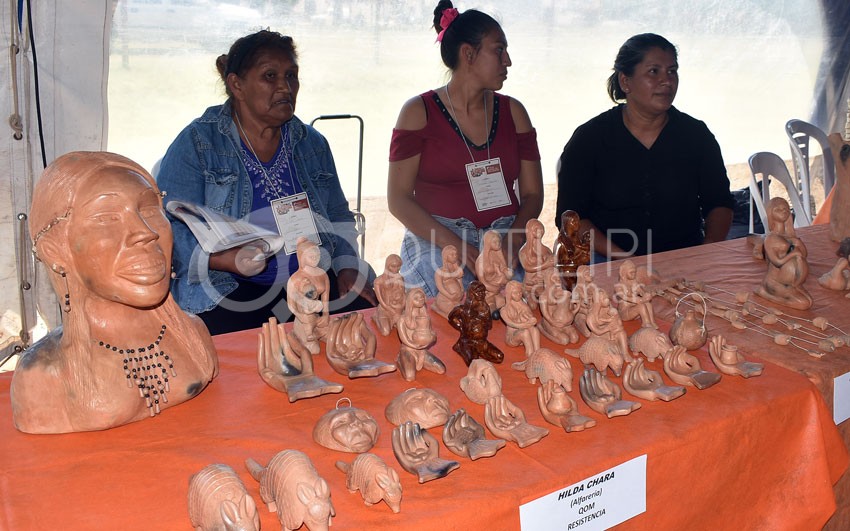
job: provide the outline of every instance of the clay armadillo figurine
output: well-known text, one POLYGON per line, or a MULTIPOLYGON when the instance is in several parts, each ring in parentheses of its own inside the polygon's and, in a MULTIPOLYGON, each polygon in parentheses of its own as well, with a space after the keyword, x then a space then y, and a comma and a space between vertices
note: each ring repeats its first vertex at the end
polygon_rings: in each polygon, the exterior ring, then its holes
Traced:
POLYGON ((318 473, 307 455, 297 450, 284 450, 275 455, 266 467, 262 467, 259 463, 252 459, 246 460, 246 466, 251 474, 260 484, 260 496, 271 512, 277 512, 282 531, 292 531, 304 525, 311 531, 328 531, 331 521, 335 513, 330 497, 330 491, 327 483, 318 473))
POLYGON ((566 353, 574 357, 578 357, 585 366, 593 365, 597 371, 605 374, 607 368, 610 367, 616 376, 620 376, 625 361, 619 347, 615 342, 596 336, 592 336, 585 341, 579 349, 565 349, 566 353))
POLYGON ((347 475, 346 482, 347 489, 353 493, 359 490, 366 506, 371 506, 383 500, 394 513, 399 513, 402 496, 402 488, 398 473, 387 465, 380 457, 371 453, 360 453, 351 464, 341 461, 336 461, 336 467, 347 475))
POLYGON ((629 337, 629 346, 632 352, 644 354, 648 361, 653 361, 659 357, 663 357, 667 352, 671 350, 674 346, 669 337, 662 332, 654 328, 648 327, 641 327, 629 337))
POLYGON ((567 359, 557 354, 548 348, 542 347, 535 351, 526 359, 520 362, 516 362, 512 364, 512 368, 517 370, 524 371, 531 384, 536 383, 538 378, 542 384, 551 379, 560 385, 567 391, 572 391, 572 379, 573 375, 571 365, 567 359))
POLYGON ((259 517, 254 500, 248 493, 242 481, 231 467, 223 464, 210 464, 191 477, 189 482, 188 503, 190 521, 196 531, 258 531, 260 527, 259 517))

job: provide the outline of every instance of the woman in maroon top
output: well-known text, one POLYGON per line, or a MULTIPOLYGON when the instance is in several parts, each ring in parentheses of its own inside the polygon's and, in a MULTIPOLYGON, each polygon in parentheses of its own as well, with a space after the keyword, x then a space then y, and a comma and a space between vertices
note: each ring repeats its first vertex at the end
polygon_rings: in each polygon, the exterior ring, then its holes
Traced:
POLYGON ((402 273, 408 285, 422 287, 430 298, 437 295, 433 274, 442 264, 441 248, 450 244, 457 248, 465 267, 464 286, 474 279, 474 265, 485 230, 495 229, 504 234, 503 248, 510 268, 519 270, 518 251, 525 239, 524 228, 527 221, 540 215, 543 201, 542 172, 535 131, 524 107, 515 99, 496 93, 503 85, 511 62, 504 33, 498 23, 490 16, 474 9, 459 13, 448 0, 441 0, 434 11, 434 26, 437 31, 443 62, 451 71, 450 81, 444 86, 412 98, 403 105, 392 136, 388 185, 388 199, 390 212, 406 226, 406 231, 400 254, 403 261, 402 273))

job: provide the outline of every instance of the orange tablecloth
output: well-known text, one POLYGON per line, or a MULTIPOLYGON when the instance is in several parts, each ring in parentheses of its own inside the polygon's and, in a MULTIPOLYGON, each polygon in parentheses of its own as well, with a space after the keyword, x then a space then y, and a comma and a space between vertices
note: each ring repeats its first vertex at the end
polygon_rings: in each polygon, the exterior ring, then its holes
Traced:
MULTIPOLYGON (((68 529, 177 530, 190 528, 186 502, 189 476, 209 463, 225 463, 237 470, 258 504, 264 530, 279 529, 276 517, 261 503, 258 486, 243 467, 249 456, 264 464, 282 449, 298 449, 307 453, 329 484, 337 514, 332 529, 519 529, 519 506, 643 454, 647 455, 647 512, 622 523, 617 529, 820 529, 835 509, 832 486, 847 467, 848 453, 817 390, 809 380, 792 371, 769 364, 762 376, 748 380, 728 377, 704 392, 693 389, 671 403, 643 402, 643 408, 626 417, 610 419, 591 411, 578 396, 579 363, 574 360, 573 395, 583 413, 598 420, 597 427, 571 435, 544 422, 536 404, 536 387, 509 364, 522 358, 521 348, 505 347, 506 362, 498 366, 505 396, 525 411, 529 423, 550 427, 550 435, 523 450, 511 443, 492 458, 473 460, 458 458, 462 467, 441 479, 421 484, 397 464, 391 451, 391 427, 382 411, 391 398, 411 387, 430 387, 448 397, 452 410, 463 407, 483 425, 483 407, 467 400, 457 384, 467 368, 450 347, 458 335, 443 319, 432 317, 439 340, 433 352, 448 365, 445 376, 422 372, 414 383, 404 381, 398 373, 351 381, 333 372, 321 355, 316 358, 316 372, 322 377, 345 384, 343 393, 289 403, 286 397, 263 384, 255 369, 256 331, 247 331, 216 337, 222 373, 200 396, 155 418, 103 432, 47 436, 19 434, 12 425, 9 398, 10 374, 0 375, 0 438, 4 447, 0 459, 0 528, 19 530, 68 529), (394 514, 383 504, 367 508, 359 495, 346 492, 344 475, 334 467, 335 460, 351 461, 355 456, 325 449, 312 442, 311 428, 342 396, 375 415, 382 429, 375 452, 400 472, 404 491, 400 514, 394 514)), ((397 337, 379 338, 379 359, 393 360, 397 352, 397 337)), ((490 338, 503 346, 504 328, 497 322, 490 338)), ((710 367, 706 352, 698 352, 705 367, 710 367)), ((441 442, 441 457, 454 458, 441 442)), ((440 440, 441 428, 429 430, 440 440)), ((658 360, 648 366, 661 371, 658 360)))

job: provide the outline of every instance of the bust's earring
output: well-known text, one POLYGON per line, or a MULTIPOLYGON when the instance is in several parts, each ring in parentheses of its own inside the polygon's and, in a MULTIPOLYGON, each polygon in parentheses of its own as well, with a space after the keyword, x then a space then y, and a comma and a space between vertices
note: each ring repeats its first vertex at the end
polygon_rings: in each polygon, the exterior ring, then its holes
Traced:
POLYGON ((59 273, 63 280, 65 285, 65 290, 63 308, 64 313, 70 313, 71 310, 70 299, 68 284, 66 272, 63 267, 60 267, 53 263, 52 268, 55 272, 59 273))

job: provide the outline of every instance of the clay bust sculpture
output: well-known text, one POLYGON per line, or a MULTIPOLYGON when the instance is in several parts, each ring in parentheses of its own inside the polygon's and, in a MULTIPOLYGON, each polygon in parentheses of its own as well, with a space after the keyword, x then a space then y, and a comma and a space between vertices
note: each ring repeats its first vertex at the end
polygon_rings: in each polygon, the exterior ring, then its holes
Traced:
POLYGON ((418 424, 412 421, 407 421, 394 428, 392 435, 392 444, 393 452, 402 468, 411 474, 416 475, 420 484, 444 477, 461 465, 457 461, 440 459, 439 454, 439 443, 435 437, 430 434, 418 424))
POLYGON ((492 327, 492 318, 489 307, 485 299, 485 287, 481 282, 472 281, 467 289, 467 297, 463 304, 453 309, 448 316, 448 320, 452 327, 460 332, 460 336, 453 346, 453 350, 459 354, 468 366, 475 359, 482 359, 495 363, 503 362, 504 355, 496 346, 489 342, 487 338, 489 331, 492 327))
POLYGON ((351 378, 370 377, 395 371, 395 365, 375 359, 376 347, 376 337, 366 324, 362 313, 356 312, 351 312, 331 319, 326 344, 326 356, 330 366, 337 372, 351 378))
POLYGON ((464 272, 459 260, 457 248, 453 245, 447 245, 441 250, 442 260, 442 266, 435 271, 435 283, 438 293, 431 306, 431 310, 446 319, 451 310, 463 302, 464 294, 462 279, 464 272))
POLYGON ((632 260, 627 259, 622 262, 619 271, 619 282, 614 285, 614 297, 620 317, 624 322, 640 318, 643 327, 657 328, 652 305, 652 294, 642 283, 637 280, 637 268, 632 260))
POLYGON ((391 254, 385 259, 385 271, 374 280, 374 290, 378 301, 378 305, 373 316, 373 320, 380 334, 386 337, 396 325, 403 310, 405 298, 405 281, 400 272, 402 265, 402 259, 396 254, 391 254))
POLYGON ((492 312, 497 312, 505 303, 505 298, 502 291, 507 283, 513 276, 513 272, 508 266, 502 250, 502 238, 496 230, 489 230, 483 235, 481 252, 476 259, 475 266, 477 279, 485 286, 485 299, 492 312))
POLYGON ((408 421, 413 421, 425 429, 444 425, 449 415, 449 404, 448 399, 433 389, 423 388, 413 388, 405 391, 392 399, 385 409, 385 416, 391 423, 398 425, 408 421))
POLYGON ((500 376, 491 362, 481 359, 475 359, 470 364, 466 375, 460 379, 460 387, 468 399, 473 402, 479 404, 485 404, 489 398, 502 394, 502 382, 500 376))
POLYGON ((313 429, 312 436, 314 441, 323 447, 344 452, 357 453, 368 452, 377 442, 380 432, 379 426, 373 416, 363 409, 350 406, 341 408, 338 403, 336 408, 332 409, 319 418, 313 429))
POLYGON ((793 226, 793 220, 788 203, 783 197, 773 197, 767 205, 768 221, 768 233, 764 236, 763 251, 764 257, 767 262, 767 272, 761 284, 754 292, 767 300, 795 309, 805 310, 811 307, 813 300, 803 285, 808 275, 807 250, 805 244, 796 236, 793 226))
POLYGON ((540 332, 537 327, 537 319, 528 305, 523 298, 522 291, 522 283, 511 279, 505 288, 506 302, 500 312, 501 319, 505 324, 506 332, 505 343, 511 346, 524 346, 526 358, 540 348, 540 332))
POLYGON ((172 243, 172 234, 161 203, 161 195, 152 177, 139 165, 120 155, 102 152, 74 152, 59 157, 44 172, 34 191, 30 222, 34 255, 47 266, 47 274, 61 302, 63 324, 24 352, 13 375, 10 395, 15 426, 27 433, 58 433, 103 430, 147 418, 198 395, 219 371, 216 353, 207 329, 199 319, 180 310, 169 291, 172 243))
POLYGON ((261 377, 270 387, 287 395, 290 402, 325 394, 342 392, 344 386, 320 378, 314 374, 312 354, 294 335, 286 334, 285 325, 278 322, 273 316, 268 322, 264 323, 258 336, 258 370, 261 377))
POLYGON ((316 243, 304 237, 299 237, 296 246, 296 253, 298 264, 298 270, 292 274, 287 282, 287 299, 288 307, 294 316, 293 335, 313 354, 318 354, 320 350, 319 340, 324 340, 327 334, 329 322, 329 280, 326 272, 318 266, 320 259, 320 251, 316 243))
POLYGON ((523 295, 532 310, 536 310, 542 293, 545 288, 545 279, 555 267, 554 253, 542 242, 545 231, 544 225, 537 219, 532 218, 526 222, 526 242, 519 248, 518 258, 524 270, 523 287, 523 295))
POLYGON ((398 335, 401 344, 398 355, 397 364, 402 377, 408 381, 414 380, 418 371, 426 370, 439 374, 445 373, 446 368, 442 361, 427 349, 435 344, 437 337, 431 325, 430 316, 426 304, 426 297, 422 288, 412 288, 406 295, 403 313, 397 324, 398 335))
POLYGON ((490 440, 486 439, 484 427, 468 414, 465 409, 462 408, 450 415, 443 429, 443 441, 448 449, 457 455, 474 460, 484 457, 491 457, 507 444, 504 439, 496 439, 490 440))
POLYGON ((546 272, 544 289, 539 301, 539 306, 541 317, 538 327, 542 335, 556 343, 563 345, 578 342, 579 334, 573 323, 579 306, 579 301, 573 299, 571 293, 563 288, 558 271, 553 268, 546 272))
POLYGON ((580 218, 577 212, 571 210, 567 210, 561 214, 561 227, 554 247, 555 261, 556 267, 564 281, 565 289, 572 290, 576 281, 578 267, 590 264, 590 231, 586 232, 581 235, 578 234, 580 218))

